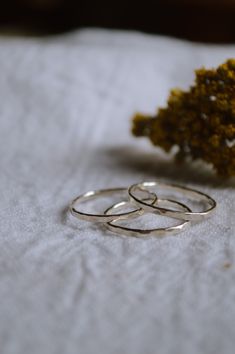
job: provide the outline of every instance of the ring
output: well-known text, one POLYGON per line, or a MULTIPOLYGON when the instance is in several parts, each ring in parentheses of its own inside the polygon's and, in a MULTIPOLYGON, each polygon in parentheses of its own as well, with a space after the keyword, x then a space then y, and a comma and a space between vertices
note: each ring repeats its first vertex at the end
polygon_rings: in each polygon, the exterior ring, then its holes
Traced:
MULTIPOLYGON (((148 229, 134 229, 114 224, 119 220, 116 219, 106 224, 109 230, 115 233, 121 234, 122 235, 138 237, 155 236, 161 237, 169 235, 174 235, 186 229, 190 225, 190 221, 183 221, 178 225, 164 228, 148 229)), ((157 199, 158 204, 166 203, 174 206, 177 205, 186 212, 191 212, 191 209, 182 203, 170 200, 164 199, 157 199)), ((115 210, 132 203, 132 202, 128 201, 124 201, 115 204, 107 209, 104 213, 107 214, 111 213, 115 210)), ((144 214, 144 210, 143 209, 135 209, 133 214, 130 218, 140 216, 144 214), (139 210, 139 214, 135 212, 139 210)), ((150 213, 154 213, 151 210, 150 213)))
MULTIPOLYGON (((113 194, 126 192, 127 194, 127 188, 114 188, 110 189, 105 189, 86 192, 86 193, 79 196, 74 199, 71 203, 69 209, 72 215, 78 218, 83 220, 97 222, 101 222, 105 223, 110 222, 114 220, 125 219, 129 218, 130 216, 139 215, 140 212, 141 214, 142 208, 136 209, 136 210, 118 214, 112 214, 108 215, 104 214, 96 214, 86 213, 78 210, 75 206, 76 205, 83 202, 94 199, 101 196, 106 195, 111 195, 113 194)), ((147 191, 141 191, 148 194, 148 196, 153 196, 153 204, 157 199, 156 195, 147 191)))
POLYGON ((210 216, 216 207, 216 203, 214 199, 207 195, 203 193, 196 190, 172 184, 168 184, 156 182, 143 182, 132 185, 128 190, 130 198, 134 202, 146 211, 150 212, 154 212, 161 215, 172 217, 177 219, 194 221, 198 221, 206 218, 210 216), (209 206, 209 208, 201 212, 184 211, 178 211, 165 208, 159 206, 154 203, 150 204, 143 200, 139 199, 136 195, 136 190, 146 191, 150 188, 151 189, 153 187, 159 187, 171 191, 181 193, 182 195, 194 200, 207 203, 209 206))

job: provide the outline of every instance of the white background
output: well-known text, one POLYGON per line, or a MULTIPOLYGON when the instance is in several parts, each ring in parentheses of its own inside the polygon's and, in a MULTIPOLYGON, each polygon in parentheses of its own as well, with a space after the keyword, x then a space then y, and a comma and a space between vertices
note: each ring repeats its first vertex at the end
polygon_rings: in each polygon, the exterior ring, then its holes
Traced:
POLYGON ((169 89, 176 86, 187 88, 193 81, 193 70, 204 65, 208 67, 215 66, 235 55, 235 46, 210 46, 136 33, 112 32, 97 30, 86 30, 62 36, 43 39, 1 37, 0 42, 0 224, 0 354, 96 354, 233 354, 235 342, 235 285, 234 254, 235 250, 234 183, 220 180, 199 165, 175 166, 167 156, 151 146, 148 141, 133 138, 130 133, 130 120, 135 110, 153 114, 159 106, 165 105, 169 89), (186 232, 174 237, 141 239, 117 237, 98 225, 78 221, 67 216, 67 206, 73 197, 90 189, 127 185, 144 179, 154 179, 175 182, 194 187, 214 197, 218 203, 217 213, 207 221, 194 225, 186 232))

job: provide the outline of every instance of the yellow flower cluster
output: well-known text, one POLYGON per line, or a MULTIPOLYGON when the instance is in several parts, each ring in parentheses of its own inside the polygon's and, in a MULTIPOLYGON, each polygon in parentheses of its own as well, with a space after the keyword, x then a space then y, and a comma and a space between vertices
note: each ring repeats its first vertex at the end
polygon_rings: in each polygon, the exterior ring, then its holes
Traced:
POLYGON ((196 76, 195 83, 187 92, 177 89, 171 91, 166 108, 160 108, 154 117, 137 114, 133 119, 133 126, 132 131, 135 136, 147 136, 153 144, 159 146, 169 153, 173 146, 178 146, 180 156, 185 157, 189 156, 193 159, 201 159, 213 165, 219 175, 230 176, 235 176, 235 59, 230 59, 216 69, 207 70, 203 68, 196 71, 196 76))

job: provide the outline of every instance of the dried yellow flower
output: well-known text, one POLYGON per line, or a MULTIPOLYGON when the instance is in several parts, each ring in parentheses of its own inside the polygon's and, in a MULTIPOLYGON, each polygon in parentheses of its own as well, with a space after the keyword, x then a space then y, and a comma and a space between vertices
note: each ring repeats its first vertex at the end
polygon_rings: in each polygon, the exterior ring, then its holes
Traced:
POLYGON ((158 145, 168 153, 173 146, 178 146, 180 156, 185 157, 189 156, 193 159, 201 159, 213 165, 219 175, 230 176, 235 176, 235 59, 230 59, 216 69, 207 70, 204 68, 196 71, 196 75, 195 84, 186 92, 179 89, 175 89, 171 91, 166 108, 160 108, 154 117, 137 114, 133 119, 133 126, 132 131, 135 136, 147 136, 154 145, 158 145))

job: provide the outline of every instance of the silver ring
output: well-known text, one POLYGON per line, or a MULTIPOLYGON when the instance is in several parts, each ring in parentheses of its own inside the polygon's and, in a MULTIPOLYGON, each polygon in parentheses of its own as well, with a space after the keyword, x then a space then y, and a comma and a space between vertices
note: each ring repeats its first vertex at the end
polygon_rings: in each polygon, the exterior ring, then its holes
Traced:
MULTIPOLYGON (((183 221, 178 225, 165 228, 147 229, 135 229, 115 224, 119 220, 117 219, 106 224, 109 230, 115 233, 122 235, 130 236, 135 237, 141 237, 154 236, 163 237, 169 235, 175 235, 189 227, 191 222, 189 221, 183 221)), ((179 207, 185 211, 183 212, 191 212, 190 208, 183 204, 175 201, 164 199, 157 199, 157 204, 167 203, 170 207, 174 205, 181 206, 179 207)), ((128 204, 133 204, 129 201, 124 201, 115 204, 107 209, 104 213, 106 214, 113 213, 113 211, 122 207, 128 204)), ((137 217, 142 215, 146 212, 142 208, 138 209, 135 209, 133 215, 128 217, 127 219, 137 217), (139 213, 134 213, 137 212, 139 213)), ((150 213, 154 213, 151 210, 150 213)))
MULTIPOLYGON (((93 214, 80 211, 75 207, 78 204, 89 200, 89 201, 98 197, 105 195, 110 195, 118 193, 122 193, 125 192, 128 196, 127 192, 127 188, 113 188, 111 189, 105 189, 93 191, 90 191, 75 198, 71 203, 69 209, 72 215, 80 219, 88 221, 97 222, 110 222, 117 219, 126 219, 130 217, 130 216, 139 215, 138 213, 140 212, 141 208, 133 211, 117 214, 110 215, 100 214, 93 214)), ((143 191, 149 196, 153 196, 153 201, 154 203, 157 199, 156 195, 147 191, 143 191)))
POLYGON ((172 184, 161 183, 153 181, 149 182, 144 182, 135 184, 131 186, 128 190, 129 195, 130 199, 146 211, 150 212, 154 212, 161 215, 172 217, 178 219, 184 220, 197 221, 205 219, 211 215, 214 211, 216 207, 216 203, 214 199, 207 195, 203 193, 193 189, 172 184), (163 208, 155 204, 150 204, 143 200, 140 200, 136 195, 137 190, 147 191, 154 187, 158 187, 171 191, 181 193, 182 195, 194 200, 207 203, 210 206, 204 211, 200 212, 184 211, 180 211, 172 210, 167 208, 163 208))

